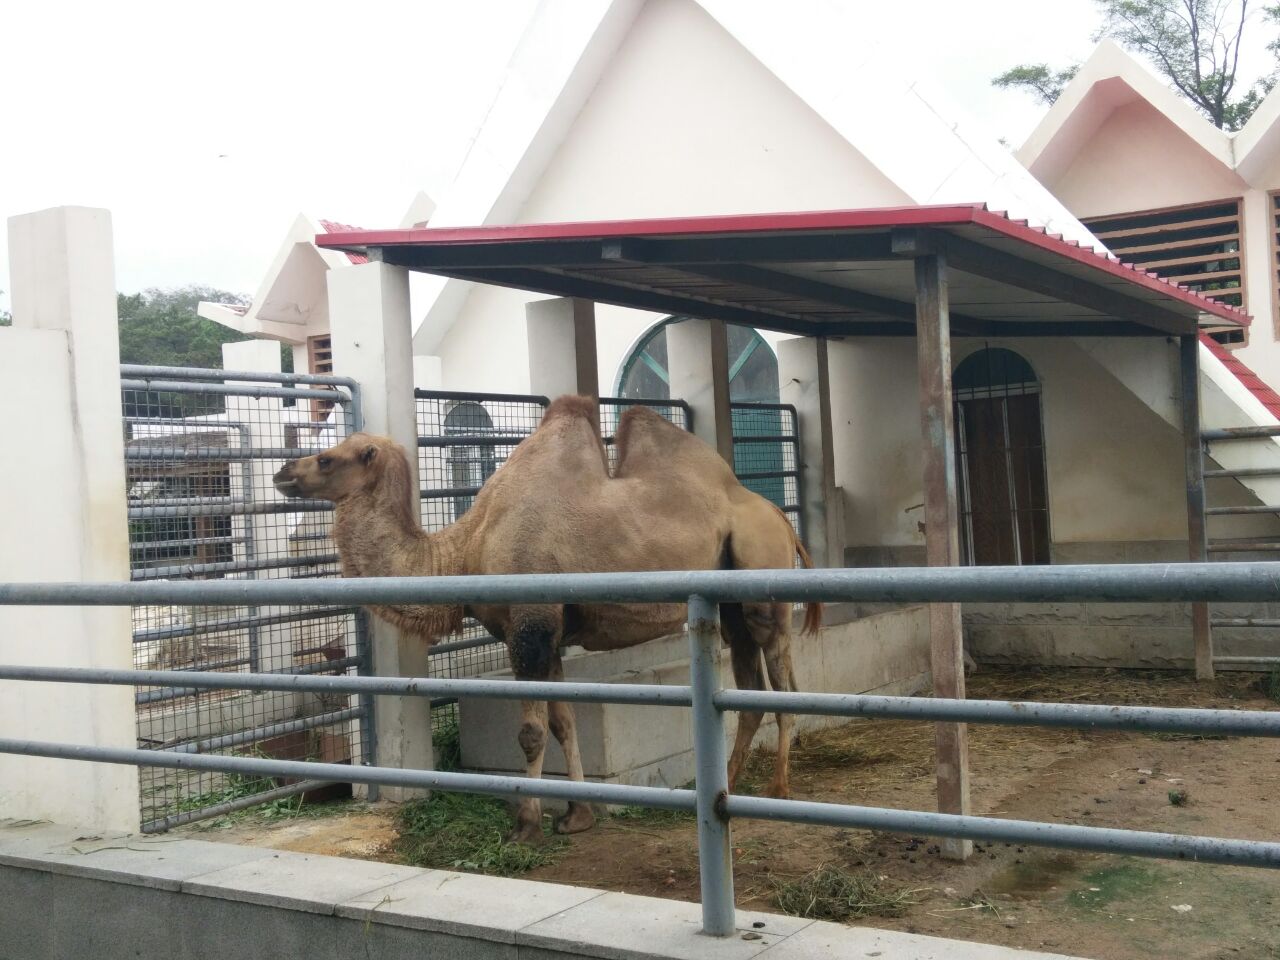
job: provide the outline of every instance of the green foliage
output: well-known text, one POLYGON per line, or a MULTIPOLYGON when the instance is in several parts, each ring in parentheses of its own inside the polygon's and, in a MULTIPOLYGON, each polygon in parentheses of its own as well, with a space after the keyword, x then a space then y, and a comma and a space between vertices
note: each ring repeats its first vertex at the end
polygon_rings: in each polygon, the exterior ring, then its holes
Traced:
MULTIPOLYGON (((0 309, 0 327, 12 325, 12 315, 8 310, 0 309)), ((0 293, 4 293, 1 290, 0 293)))
POLYGON ((1015 66, 991 80, 994 86, 1007 89, 1023 89, 1035 96, 1042 104, 1051 105, 1058 99, 1066 85, 1072 80, 1078 71, 1078 65, 1059 70, 1054 70, 1044 63, 1015 66))
POLYGON ((651 826, 671 826, 693 822, 696 818, 696 812, 689 810, 675 810, 652 808, 636 806, 625 806, 620 808, 611 815, 613 819, 651 826))
POLYGON ((1169 804, 1178 807, 1186 806, 1189 801, 1189 793, 1184 789, 1174 789, 1167 792, 1169 804))
MULTIPOLYGON (((1103 16, 1103 23, 1093 40, 1108 38, 1149 60, 1171 85, 1218 127, 1234 132, 1244 125, 1276 81, 1275 69, 1244 92, 1237 94, 1237 74, 1241 44, 1249 24, 1260 22, 1249 15, 1250 0, 1094 0, 1103 16)), ((1054 70, 1046 64, 1026 64, 1013 67, 993 80, 994 86, 1025 89, 1043 102, 1053 104, 1077 69, 1054 70)), ((1264 7, 1262 22, 1272 31, 1280 21, 1280 2, 1264 7)), ((1280 38, 1275 38, 1266 47, 1280 59, 1280 38)))
POLYGON ((456 705, 436 709, 445 712, 439 719, 433 718, 433 729, 432 736, 434 763, 435 769, 442 771, 455 771, 461 766, 460 733, 456 705))
POLYGON ((214 322, 198 316, 197 307, 201 300, 244 306, 249 302, 244 297, 208 287, 192 285, 170 290, 150 289, 142 293, 118 295, 121 363, 222 368, 221 348, 223 344, 246 340, 246 336, 214 322))
POLYGON ((450 869, 498 875, 516 875, 555 861, 568 845, 562 837, 549 836, 538 846, 507 842, 506 837, 514 826, 504 800, 465 794, 437 792, 429 798, 404 804, 398 815, 400 837, 397 847, 404 861, 410 865, 440 869, 450 869))

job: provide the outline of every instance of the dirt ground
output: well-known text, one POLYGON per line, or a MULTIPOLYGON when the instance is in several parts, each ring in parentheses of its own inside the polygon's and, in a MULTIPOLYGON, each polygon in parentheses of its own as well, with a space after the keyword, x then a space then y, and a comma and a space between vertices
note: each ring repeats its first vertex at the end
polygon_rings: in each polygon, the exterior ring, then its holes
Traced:
MULTIPOLYGON (((853 923, 1108 960, 1278 960, 1280 956, 1280 874, 1258 869, 1221 867, 980 843, 964 865, 942 860, 930 839, 774 823, 734 821, 736 902, 742 907, 774 911, 778 888, 823 865, 874 877, 910 902, 901 916, 868 916, 853 923)), ((974 726, 970 728, 973 813, 1000 817, 1275 841, 1280 835, 1280 743, 1258 738, 1201 739, 1182 736, 974 726), (1170 791, 1186 791, 1184 805, 1171 804, 1170 791)), ((934 803, 931 724, 895 721, 856 722, 802 736, 793 750, 793 794, 796 798, 928 810, 934 803)), ((641 817, 604 819, 593 831, 573 837, 560 859, 525 875, 537 879, 684 900, 699 897, 694 824, 641 817)), ((1250 709, 1280 709, 1257 688, 1257 675, 1232 675, 1201 686, 1181 675, 1102 671, 991 671, 970 678, 970 697, 1250 709)), ((218 839, 301 851, 394 861, 397 833, 391 807, 365 807, 330 817, 267 822, 252 819, 214 828, 218 839)), ((766 782, 772 757, 758 753, 741 791, 750 792, 766 782)))

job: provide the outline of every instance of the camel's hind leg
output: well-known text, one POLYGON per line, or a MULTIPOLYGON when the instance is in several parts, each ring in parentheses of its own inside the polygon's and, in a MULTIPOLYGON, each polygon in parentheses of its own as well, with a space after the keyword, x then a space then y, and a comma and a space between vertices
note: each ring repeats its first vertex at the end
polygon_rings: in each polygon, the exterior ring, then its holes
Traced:
MULTIPOLYGON (((747 628, 740 604, 723 604, 721 608, 722 635, 730 648, 732 666, 737 689, 764 690, 765 684, 759 649, 747 628)), ((729 790, 733 790, 748 757, 753 739, 763 719, 763 713, 739 712, 734 745, 728 763, 727 777, 729 790)))
MULTIPOLYGON (((766 607, 747 608, 747 621, 754 637, 761 647, 771 686, 775 691, 793 692, 797 689, 795 680, 790 647, 790 631, 791 609, 789 604, 771 604, 766 607)), ((778 743, 773 777, 766 791, 767 796, 782 798, 789 797, 789 759, 794 723, 794 714, 777 712, 778 743)))
MULTIPOLYGON (((569 703, 553 701, 548 703, 550 730, 560 744, 565 757, 568 777, 571 781, 584 782, 584 776, 573 708, 569 703)), ((565 815, 556 821, 555 829, 558 833, 567 834, 585 831, 594 825, 595 817, 590 805, 584 802, 570 801, 565 815)), ((563 681, 563 667, 560 657, 557 652, 550 678, 559 681, 563 681)))

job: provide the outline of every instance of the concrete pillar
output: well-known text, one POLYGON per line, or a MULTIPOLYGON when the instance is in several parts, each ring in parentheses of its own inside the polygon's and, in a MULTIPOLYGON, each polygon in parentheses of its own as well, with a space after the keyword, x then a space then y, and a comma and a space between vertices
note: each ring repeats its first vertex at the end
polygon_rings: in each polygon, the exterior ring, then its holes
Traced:
POLYGON ((553 399, 564 394, 577 394, 599 398, 594 302, 570 297, 530 302, 526 306, 526 315, 531 393, 553 399))
POLYGON ((730 465, 734 463, 728 368, 727 336, 724 321, 692 319, 669 324, 666 328, 670 398, 684 400, 689 404, 693 415, 693 432, 719 452, 730 465))
MULTIPOLYGON (((391 437, 405 447, 415 488, 419 487, 412 331, 407 269, 377 262, 327 272, 331 337, 335 374, 355 379, 361 387, 365 431, 391 437)), ((424 697, 378 697, 375 705, 376 763, 383 766, 430 770, 433 766, 429 699, 424 697)), ((428 647, 420 641, 408 638, 381 620, 370 618, 374 668, 377 675, 426 677, 429 672, 428 647)), ((383 787, 381 794, 386 799, 400 800, 422 795, 425 791, 383 787)))
MULTIPOLYGON (((117 319, 111 219, 108 210, 66 207, 13 217, 8 222, 14 327, 0 329, 0 382, 5 382, 17 415, 6 418, 6 448, 19 452, 0 474, 0 581, 128 581, 129 553, 122 433, 117 319)), ((136 767, 0 755, 0 817, 58 821, 92 832, 136 831, 139 825, 139 783, 136 767)), ((10 737, 111 747, 136 747, 134 691, 129 687, 0 682, 0 728, 10 737)), ((132 621, 128 607, 7 607, 0 610, 0 636, 5 660, 11 663, 132 669, 132 621)))
POLYGON ((835 484, 833 431, 827 342, 824 338, 804 337, 779 341, 778 348, 780 399, 796 408, 801 451, 800 480, 802 523, 806 545, 815 565, 821 567, 844 567, 844 528, 841 493, 835 484))
POLYGON ((439 356, 423 355, 413 356, 414 389, 431 390, 443 390, 443 380, 442 361, 439 356))

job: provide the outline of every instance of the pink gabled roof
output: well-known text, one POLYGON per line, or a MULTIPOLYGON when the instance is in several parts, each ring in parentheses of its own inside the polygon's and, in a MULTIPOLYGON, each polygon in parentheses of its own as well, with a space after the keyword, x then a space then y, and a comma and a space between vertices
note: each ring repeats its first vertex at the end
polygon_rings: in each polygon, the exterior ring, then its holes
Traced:
MULTIPOLYGON (((318 221, 327 234, 342 234, 361 231, 361 228, 329 220, 322 219, 318 221)), ((347 251, 346 255, 353 264, 363 264, 368 262, 368 257, 364 254, 347 251)))
POLYGON ((1200 340, 1224 365, 1267 409, 1272 415, 1280 419, 1280 395, 1256 374, 1233 353, 1206 334, 1200 334, 1200 340))

